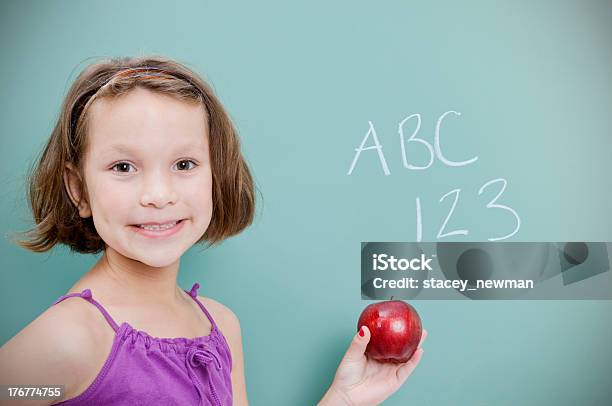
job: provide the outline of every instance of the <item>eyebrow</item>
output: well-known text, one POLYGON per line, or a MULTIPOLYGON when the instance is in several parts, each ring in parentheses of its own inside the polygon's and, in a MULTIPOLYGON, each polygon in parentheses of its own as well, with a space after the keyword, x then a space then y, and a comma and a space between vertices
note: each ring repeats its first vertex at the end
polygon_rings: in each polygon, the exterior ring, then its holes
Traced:
MULTIPOLYGON (((105 150, 105 153, 109 153, 116 152, 130 154, 139 150, 139 148, 132 149, 131 145, 121 144, 113 145, 105 150)), ((173 149, 176 153, 184 153, 191 152, 195 150, 200 150, 201 146, 199 145, 188 143, 190 144, 183 144, 178 146, 173 149)))

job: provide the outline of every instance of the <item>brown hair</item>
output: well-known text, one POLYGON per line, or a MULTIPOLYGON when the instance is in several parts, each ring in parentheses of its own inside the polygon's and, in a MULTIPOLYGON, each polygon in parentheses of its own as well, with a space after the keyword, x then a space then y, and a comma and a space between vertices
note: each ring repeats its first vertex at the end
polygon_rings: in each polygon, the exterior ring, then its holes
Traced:
POLYGON ((136 87, 140 87, 171 96, 186 102, 203 104, 208 115, 210 140, 209 144, 213 185, 212 190, 213 211, 210 225, 197 243, 207 242, 210 247, 231 236, 236 235, 252 223, 255 209, 255 201, 253 181, 247 165, 241 153, 238 135, 227 113, 209 85, 197 74, 178 62, 160 56, 145 56, 106 59, 88 66, 76 78, 64 100, 57 123, 42 153, 28 175, 28 199, 36 226, 24 233, 27 239, 15 241, 18 245, 35 252, 45 252, 58 243, 67 245, 74 251, 82 253, 97 253, 105 249, 105 244, 95 229, 92 217, 81 218, 64 185, 64 172, 66 163, 72 163, 77 169, 83 180, 83 197, 87 192, 84 176, 83 159, 87 146, 88 109, 94 101, 101 98, 115 98, 125 94, 136 87))

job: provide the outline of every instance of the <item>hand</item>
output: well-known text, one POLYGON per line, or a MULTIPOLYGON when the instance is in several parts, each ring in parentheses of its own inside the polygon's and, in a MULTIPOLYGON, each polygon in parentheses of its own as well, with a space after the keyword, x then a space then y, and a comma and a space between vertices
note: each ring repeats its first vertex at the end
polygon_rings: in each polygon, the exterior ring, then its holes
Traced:
POLYGON ((420 361, 424 351, 421 347, 427 336, 427 331, 423 329, 421 339, 415 352, 409 361, 400 364, 382 363, 368 358, 364 353, 372 334, 366 326, 362 326, 364 336, 355 335, 337 370, 333 383, 319 405, 335 405, 362 406, 378 405, 399 389, 414 370, 420 361))

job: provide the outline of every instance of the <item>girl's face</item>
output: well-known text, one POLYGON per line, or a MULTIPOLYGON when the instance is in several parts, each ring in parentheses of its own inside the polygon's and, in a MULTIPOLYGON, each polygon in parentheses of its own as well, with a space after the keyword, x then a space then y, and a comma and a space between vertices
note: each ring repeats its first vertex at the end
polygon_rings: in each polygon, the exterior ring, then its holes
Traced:
MULTIPOLYGON (((191 104, 141 88, 137 88, 116 99, 103 99, 95 101, 91 106, 87 149, 84 169, 88 200, 78 208, 82 217, 92 216, 97 231, 109 248, 126 257, 154 267, 164 267, 174 264, 186 250, 199 240, 209 226, 212 214, 212 176, 209 156, 208 125, 205 109, 202 104, 191 104), (144 234, 136 225, 153 222, 162 224, 182 219, 173 235, 151 237, 144 234)), ((74 171, 68 171, 71 185, 75 185, 74 171)), ((77 189, 71 186, 71 193, 77 189)))

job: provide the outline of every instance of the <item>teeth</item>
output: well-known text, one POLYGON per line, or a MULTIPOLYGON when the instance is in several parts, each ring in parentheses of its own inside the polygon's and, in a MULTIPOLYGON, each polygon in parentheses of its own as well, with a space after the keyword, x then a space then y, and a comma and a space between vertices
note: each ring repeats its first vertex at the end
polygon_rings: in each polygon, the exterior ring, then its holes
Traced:
POLYGON ((139 225, 139 227, 146 230, 157 231, 161 231, 169 229, 173 227, 178 223, 176 221, 174 222, 161 225, 139 225))

